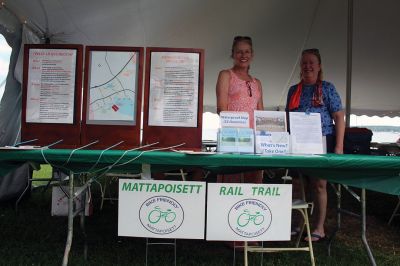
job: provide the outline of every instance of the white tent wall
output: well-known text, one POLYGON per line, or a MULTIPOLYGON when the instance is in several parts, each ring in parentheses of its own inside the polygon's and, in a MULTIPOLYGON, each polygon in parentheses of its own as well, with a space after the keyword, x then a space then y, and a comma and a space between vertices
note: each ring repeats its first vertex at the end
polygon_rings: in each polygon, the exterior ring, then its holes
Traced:
MULTIPOLYGON (((254 39, 255 59, 251 71, 263 84, 265 105, 267 109, 274 109, 285 104, 288 86, 298 82, 298 69, 293 70, 297 62, 299 53, 305 47, 319 47, 322 54, 325 79, 335 83, 344 103, 346 86, 347 0, 251 0, 247 1, 183 0, 122 0, 110 1, 102 0, 70 1, 52 0, 15 0, 4 2, 8 7, 31 24, 42 30, 52 42, 75 43, 87 45, 108 45, 178 47, 202 48, 206 50, 204 111, 215 111, 215 84, 219 70, 231 67, 230 51, 232 39, 236 35, 249 35, 254 39)), ((400 56, 400 35, 396 33, 400 24, 400 18, 396 13, 400 8, 400 2, 396 0, 354 0, 353 70, 352 85, 351 113, 358 114, 396 116, 400 114, 400 105, 398 100, 400 95, 396 78, 400 70, 400 66, 396 61, 400 56)))
MULTIPOLYGON (((0 104, 0 146, 11 145, 17 141, 20 127, 21 109, 21 85, 14 77, 14 71, 20 49, 22 28, 18 20, 11 14, 0 9, 0 32, 5 38, 7 42, 13 49, 10 58, 9 72, 7 76, 7 80, 3 97, 0 104)), ((15 171, 14 171, 5 175, 0 175, 0 202, 14 198, 19 196, 25 188, 27 184, 28 176, 30 169, 28 163, 18 167, 15 171)))
MULTIPOLYGON (((246 1, 190 0, 67 0, 12 0, 3 2, 0 11, 0 31, 13 48, 10 64, 12 73, 21 44, 21 23, 25 22, 26 26, 39 33, 42 40, 48 39, 52 43, 71 43, 89 45, 204 48, 206 53, 204 92, 204 111, 216 111, 215 84, 219 70, 231 67, 232 61, 230 57, 232 40, 235 35, 247 35, 253 38, 255 57, 250 73, 259 78, 263 85, 265 109, 277 109, 285 104, 288 87, 298 82, 298 58, 303 48, 318 47, 322 54, 324 77, 335 84, 345 104, 346 100, 346 73, 348 0, 250 0, 246 1)), ((400 72, 400 35, 398 31, 400 24, 400 0, 354 0, 353 24, 351 113, 361 115, 400 116, 400 92, 397 78, 400 72)), ((20 125, 11 121, 20 121, 21 85, 9 72, 4 96, 0 106, 0 145, 8 145, 16 141, 20 125)), ((6 177, 0 177, 0 200, 16 195, 24 186, 28 169, 25 165, 20 171, 6 177)), ((22 72, 22 61, 18 61, 15 77, 19 78, 22 72)))

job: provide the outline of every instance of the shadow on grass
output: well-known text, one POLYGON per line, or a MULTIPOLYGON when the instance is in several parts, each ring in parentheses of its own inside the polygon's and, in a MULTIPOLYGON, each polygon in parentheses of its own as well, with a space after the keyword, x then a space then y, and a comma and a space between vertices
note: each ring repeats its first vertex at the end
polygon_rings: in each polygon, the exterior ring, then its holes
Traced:
MULTIPOLYGON (((42 192, 41 188, 32 192, 31 198, 22 203, 17 214, 11 204, 0 205, 0 265, 60 265, 64 251, 67 228, 67 217, 50 217, 51 191, 42 192)), ((88 261, 83 260, 83 250, 84 240, 79 225, 79 219, 75 218, 75 230, 69 265, 145 265, 145 258, 146 250, 144 238, 117 237, 117 225, 118 207, 116 203, 106 202, 103 210, 99 211, 99 202, 95 201, 95 213, 86 219, 86 228, 88 247, 88 261)), ((177 265, 233 265, 233 251, 225 246, 223 242, 210 242, 203 240, 177 240, 177 265)), ((346 231, 344 239, 339 234, 332 247, 332 256, 328 257, 325 243, 319 243, 314 245, 316 260, 317 265, 368 265, 369 261, 359 239, 359 230, 355 228, 352 232, 346 231)), ((291 253, 267 253, 263 255, 263 265, 310 265, 309 255, 305 252, 293 252, 291 253)), ((174 249, 170 246, 151 246, 149 250, 148 265, 174 265, 174 249)), ((373 245, 373 252, 378 265, 400 265, 400 256, 385 246, 381 247, 373 245)), ((383 227, 382 230, 391 232, 398 240, 400 235, 396 227, 387 227, 380 221, 375 226, 383 227)), ((249 265, 260 265, 261 255, 250 253, 249 258, 249 265)), ((243 265, 243 253, 237 253, 236 265, 243 265)), ((266 246, 285 245, 290 244, 286 242, 277 243, 265 242, 266 246)), ((369 240, 373 242, 373 235, 369 240)), ((93 198, 98 198, 98 194, 93 198)))

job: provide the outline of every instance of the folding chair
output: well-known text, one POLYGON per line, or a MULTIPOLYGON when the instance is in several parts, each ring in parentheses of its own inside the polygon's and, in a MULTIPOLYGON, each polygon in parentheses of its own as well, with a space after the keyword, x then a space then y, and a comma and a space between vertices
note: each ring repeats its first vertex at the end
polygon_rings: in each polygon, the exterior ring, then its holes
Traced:
POLYGON ((187 180, 186 176, 187 178, 188 173, 183 170, 184 169, 179 169, 179 172, 165 172, 164 175, 166 177, 179 177, 183 180, 181 181, 185 181, 187 180))
POLYGON ((114 181, 119 179, 120 178, 136 178, 141 177, 141 174, 133 174, 113 173, 106 173, 104 176, 104 181, 103 186, 100 181, 96 182, 98 183, 100 187, 101 197, 101 201, 100 210, 102 210, 105 199, 106 200, 113 202, 111 201, 116 201, 119 199, 118 198, 109 194, 109 196, 104 195, 106 194, 107 183, 109 185, 114 181))
MULTIPOLYGON (((302 215, 303 221, 297 238, 295 247, 264 247, 263 242, 261 246, 248 246, 247 242, 245 242, 244 249, 244 265, 247 266, 248 264, 248 252, 267 253, 277 252, 296 251, 305 251, 310 253, 311 265, 315 266, 315 262, 312 244, 311 237, 310 225, 308 215, 308 209, 311 208, 312 210, 312 204, 307 203, 305 200, 305 196, 303 180, 302 176, 300 175, 301 190, 302 194, 302 199, 292 199, 292 210, 298 211, 302 215), (306 227, 307 239, 308 237, 307 246, 300 247, 300 241, 304 231, 306 227)), ((288 171, 286 171, 286 175, 282 179, 291 180, 291 176, 288 176, 288 171)), ((263 262, 261 260, 261 265, 263 262)))

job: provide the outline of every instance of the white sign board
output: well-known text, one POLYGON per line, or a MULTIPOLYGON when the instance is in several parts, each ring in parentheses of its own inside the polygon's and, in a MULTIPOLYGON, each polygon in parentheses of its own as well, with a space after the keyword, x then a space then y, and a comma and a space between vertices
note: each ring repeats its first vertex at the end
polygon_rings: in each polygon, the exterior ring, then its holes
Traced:
POLYGON ((240 241, 267 241, 290 240, 291 213, 292 193, 292 185, 288 184, 265 185, 263 184, 226 184, 208 183, 207 212, 207 231, 206 240, 213 240, 240 241))
POLYGON ((118 235, 121 236, 164 238, 204 239, 205 215, 205 182, 160 181, 150 180, 141 180, 119 179, 119 192, 118 235))
POLYGON ((29 63, 27 87, 26 118, 26 122, 31 123, 58 123, 73 124, 75 92, 75 79, 77 51, 72 49, 29 49, 29 63))
POLYGON ((200 54, 196 53, 170 52, 152 52, 151 56, 149 110, 149 126, 167 126, 190 127, 197 127, 198 106, 200 54))
POLYGON ((290 124, 291 146, 291 152, 294 154, 324 154, 323 148, 322 137, 321 118, 319 113, 290 112, 289 115, 290 124))
POLYGON ((249 113, 245 112, 221 111, 219 115, 220 115, 220 123, 222 128, 227 127, 240 128, 238 127, 245 128, 249 128, 249 113))

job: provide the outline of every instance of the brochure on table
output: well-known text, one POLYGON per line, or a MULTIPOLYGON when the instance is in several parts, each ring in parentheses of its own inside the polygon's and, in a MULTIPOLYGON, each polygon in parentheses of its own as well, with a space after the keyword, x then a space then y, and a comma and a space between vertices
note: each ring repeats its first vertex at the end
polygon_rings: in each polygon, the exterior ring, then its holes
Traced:
POLYGON ((218 142, 217 140, 218 147, 218 151, 221 152, 244 153, 254 153, 254 133, 253 129, 249 128, 220 128, 218 134, 218 142))
POLYGON ((255 149, 257 154, 278 155, 286 154, 290 152, 290 139, 287 130, 286 116, 286 112, 274 111, 263 111, 257 110, 254 112, 255 130, 255 149))
POLYGON ((291 153, 296 154, 322 154, 324 153, 322 137, 321 120, 319 113, 290 112, 289 115, 290 123, 291 149, 291 153))
POLYGON ((218 132, 217 139, 217 146, 219 152, 246 153, 254 153, 254 132, 252 128, 249 128, 249 114, 246 112, 239 112, 225 111, 220 113, 220 123, 221 127, 218 132))
POLYGON ((213 240, 240 241, 265 241, 290 240, 291 209, 292 193, 292 185, 288 184, 233 184, 209 183, 207 193, 207 231, 206 240, 213 240))

